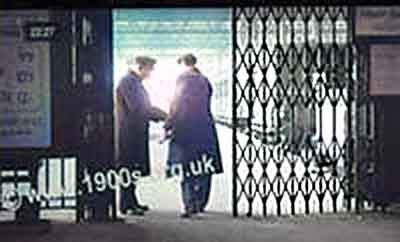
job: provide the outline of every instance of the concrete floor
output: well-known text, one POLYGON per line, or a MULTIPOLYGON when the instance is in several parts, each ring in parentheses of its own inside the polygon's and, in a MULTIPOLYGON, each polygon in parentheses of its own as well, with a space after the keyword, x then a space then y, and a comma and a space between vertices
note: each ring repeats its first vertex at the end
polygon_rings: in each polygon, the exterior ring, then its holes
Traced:
POLYGON ((0 236, 0 242, 122 242, 147 241, 162 242, 177 241, 206 242, 231 241, 244 242, 248 241, 297 242, 326 242, 330 241, 339 242, 359 241, 366 242, 400 242, 400 214, 394 215, 369 214, 361 216, 351 215, 333 215, 301 217, 271 218, 263 219, 235 218, 223 213, 210 213, 201 218, 187 220, 178 218, 175 213, 163 212, 152 212, 141 218, 128 217, 125 224, 70 224, 62 222, 54 222, 49 232, 41 235, 8 234, 0 236))

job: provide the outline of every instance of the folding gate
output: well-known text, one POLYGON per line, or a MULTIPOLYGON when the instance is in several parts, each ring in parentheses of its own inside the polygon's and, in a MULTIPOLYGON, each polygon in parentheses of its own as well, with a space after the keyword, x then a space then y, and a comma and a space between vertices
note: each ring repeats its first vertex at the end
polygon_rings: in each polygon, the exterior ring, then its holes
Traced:
POLYGON ((337 6, 333 7, 303 6, 273 6, 259 4, 254 6, 236 5, 233 9, 233 152, 233 212, 235 216, 243 214, 250 216, 254 215, 319 213, 352 210, 357 202, 354 198, 357 194, 355 189, 357 170, 356 163, 361 132, 362 121, 368 118, 360 116, 360 100, 367 82, 361 81, 360 74, 358 48, 354 39, 354 8, 337 6))

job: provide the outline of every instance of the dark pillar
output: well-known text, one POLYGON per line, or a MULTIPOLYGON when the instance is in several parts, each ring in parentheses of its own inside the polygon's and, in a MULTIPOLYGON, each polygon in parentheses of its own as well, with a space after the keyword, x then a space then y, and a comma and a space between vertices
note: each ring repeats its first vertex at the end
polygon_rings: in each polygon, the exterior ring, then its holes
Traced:
MULTIPOLYGON (((399 176, 400 168, 400 96, 392 96, 388 97, 380 97, 382 104, 384 117, 380 132, 382 132, 382 157, 380 169, 378 173, 382 180, 382 196, 383 194, 382 200, 388 203, 399 202, 400 200, 400 174, 399 176)), ((378 113, 377 115, 383 115, 378 113)))

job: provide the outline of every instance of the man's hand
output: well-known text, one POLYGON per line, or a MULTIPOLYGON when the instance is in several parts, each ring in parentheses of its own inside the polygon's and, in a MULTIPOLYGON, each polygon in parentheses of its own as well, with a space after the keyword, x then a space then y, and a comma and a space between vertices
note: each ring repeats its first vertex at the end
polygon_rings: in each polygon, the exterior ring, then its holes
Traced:
POLYGON ((171 130, 172 129, 172 125, 170 117, 169 119, 168 117, 165 121, 164 125, 163 126, 163 127, 167 132, 171 130))
POLYGON ((150 119, 157 122, 160 121, 166 120, 168 116, 166 112, 165 112, 159 108, 155 107, 152 107, 150 111, 150 119))

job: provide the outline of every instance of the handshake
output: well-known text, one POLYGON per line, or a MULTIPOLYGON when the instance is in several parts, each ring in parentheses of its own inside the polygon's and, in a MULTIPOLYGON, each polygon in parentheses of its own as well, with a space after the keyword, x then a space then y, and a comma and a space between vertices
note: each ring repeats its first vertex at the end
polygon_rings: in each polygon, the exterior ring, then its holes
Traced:
POLYGON ((171 116, 166 113, 166 112, 161 109, 157 107, 152 107, 150 113, 150 118, 152 121, 159 122, 163 121, 165 122, 164 127, 165 130, 169 130, 172 128, 171 121, 171 116))
POLYGON ((166 121, 168 117, 168 114, 164 111, 161 109, 157 107, 152 107, 150 110, 150 119, 153 121, 158 122, 162 121, 166 121))
POLYGON ((170 118, 169 120, 169 115, 164 111, 159 108, 155 107, 152 107, 151 112, 151 120, 157 122, 165 121, 163 122, 165 122, 164 127, 163 125, 165 131, 164 135, 160 141, 159 143, 161 144, 172 137, 173 133, 171 127, 170 118))

